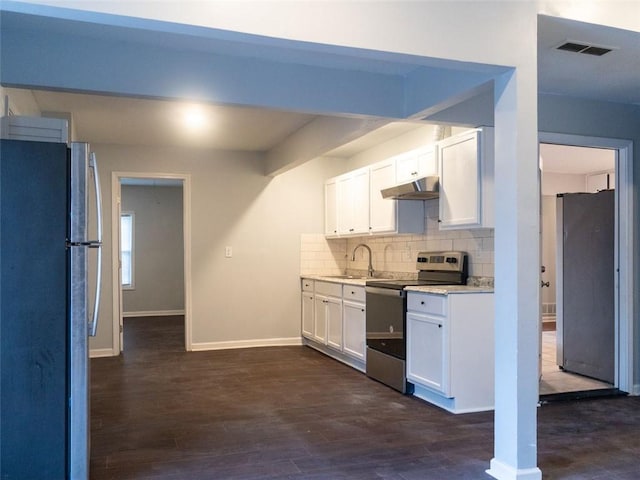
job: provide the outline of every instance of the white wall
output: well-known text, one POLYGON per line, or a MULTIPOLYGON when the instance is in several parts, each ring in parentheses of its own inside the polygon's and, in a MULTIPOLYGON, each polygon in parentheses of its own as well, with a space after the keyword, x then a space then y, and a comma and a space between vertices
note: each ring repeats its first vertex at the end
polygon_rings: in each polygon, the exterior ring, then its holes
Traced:
MULTIPOLYGON (((99 159, 104 199, 104 219, 111 219, 111 171, 191 174, 192 319, 194 348, 217 348, 230 345, 222 342, 240 342, 260 344, 275 339, 299 339, 299 292, 300 234, 322 231, 324 179, 336 174, 335 162, 318 159, 273 179, 262 175, 263 159, 259 154, 180 149, 92 145, 99 159), (233 246, 233 258, 225 258, 225 246, 233 246)), ((92 349, 110 349, 113 343, 112 332, 111 226, 107 220, 104 225, 104 260, 105 274, 98 335, 91 343, 92 349)))
POLYGON ((183 228, 183 187, 167 186, 136 186, 122 185, 121 190, 121 207, 123 212, 134 213, 134 251, 133 262, 134 282, 133 289, 123 289, 123 309, 124 315, 151 313, 184 311, 184 267, 183 228))
POLYGON ((582 174, 571 174, 548 172, 543 171, 542 175, 541 190, 543 196, 554 196, 559 193, 586 192, 586 177, 582 174))
POLYGON ((13 115, 34 116, 41 116, 41 113, 37 104, 35 98, 30 90, 9 88, 0 86, 0 104, 2 108, 0 116, 5 116, 6 100, 8 96, 9 108, 13 115))

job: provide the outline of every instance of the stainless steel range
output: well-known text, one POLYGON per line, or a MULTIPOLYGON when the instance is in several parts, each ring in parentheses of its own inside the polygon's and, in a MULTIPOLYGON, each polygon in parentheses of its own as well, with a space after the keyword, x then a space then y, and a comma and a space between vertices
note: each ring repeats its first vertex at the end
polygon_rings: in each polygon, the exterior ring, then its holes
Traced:
POLYGON ((405 338, 407 295, 405 288, 409 286, 458 285, 466 284, 468 274, 467 257, 463 251, 439 251, 437 252, 420 252, 417 257, 416 267, 418 271, 418 280, 371 280, 366 282, 366 342, 367 348, 366 375, 404 393, 411 393, 414 386, 406 381, 406 338, 405 338))

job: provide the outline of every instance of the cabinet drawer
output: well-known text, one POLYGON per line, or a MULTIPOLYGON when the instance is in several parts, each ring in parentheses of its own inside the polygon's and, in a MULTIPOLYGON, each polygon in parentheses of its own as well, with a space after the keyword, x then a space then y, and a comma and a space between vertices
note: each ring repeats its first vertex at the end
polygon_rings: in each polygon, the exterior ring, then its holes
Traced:
POLYGON ((347 285, 343 285, 343 298, 346 300, 365 302, 366 296, 365 292, 365 288, 360 286, 347 285))
POLYGON ((441 316, 446 315, 446 297, 441 295, 427 294, 418 294, 409 292, 407 300, 407 310, 441 316))
POLYGON ((315 284, 315 292, 318 294, 335 297, 342 298, 342 284, 336 283, 316 281, 315 284))
POLYGON ((302 281, 302 291, 311 292, 315 291, 314 290, 314 280, 303 278, 302 281))

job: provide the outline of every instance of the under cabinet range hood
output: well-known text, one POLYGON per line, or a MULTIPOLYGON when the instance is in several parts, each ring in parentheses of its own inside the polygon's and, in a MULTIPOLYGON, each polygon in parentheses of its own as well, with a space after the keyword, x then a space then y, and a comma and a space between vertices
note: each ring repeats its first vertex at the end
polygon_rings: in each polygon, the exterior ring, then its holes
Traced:
POLYGON ((410 182, 398 185, 381 190, 382 197, 386 199, 424 200, 438 198, 439 196, 439 176, 427 176, 410 182))

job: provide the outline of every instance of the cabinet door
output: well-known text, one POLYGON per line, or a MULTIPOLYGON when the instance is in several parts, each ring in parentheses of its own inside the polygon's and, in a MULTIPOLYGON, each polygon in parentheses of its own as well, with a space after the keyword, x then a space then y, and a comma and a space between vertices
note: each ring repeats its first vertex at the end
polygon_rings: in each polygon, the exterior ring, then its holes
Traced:
POLYGON ((342 316, 342 300, 334 297, 328 297, 326 300, 327 337, 327 344, 335 349, 342 350, 342 341, 343 333, 342 325, 343 321, 342 316))
POLYGON ((596 193, 600 191, 610 189, 608 188, 613 188, 613 183, 610 179, 610 175, 607 173, 602 173, 598 174, 591 174, 586 176, 586 191, 592 193, 596 193))
POLYGON ((369 230, 373 233, 380 232, 394 232, 397 228, 397 200, 386 199, 382 198, 381 190, 395 184, 395 163, 391 160, 386 162, 382 162, 371 167, 370 172, 370 189, 369 193, 370 205, 370 226, 369 230))
POLYGON ((313 338, 314 334, 314 297, 313 293, 306 292, 302 292, 302 323, 301 328, 303 337, 313 338))
POLYGON ((436 150, 434 145, 430 145, 416 150, 416 155, 419 177, 438 175, 438 163, 436 155, 436 150))
POLYGON ((344 340, 343 349, 344 353, 363 361, 365 360, 365 317, 366 315, 365 304, 345 301, 343 303, 343 334, 344 340))
POLYGON ((338 234, 337 189, 337 184, 335 179, 325 182, 325 235, 330 236, 334 236, 338 234))
POLYGON ((321 343, 327 344, 327 297, 320 295, 315 295, 314 302, 314 322, 313 339, 321 343))
POLYGON ((447 349, 445 343, 445 319, 431 316, 407 313, 407 379, 433 389, 448 396, 448 372, 447 349))
POLYGON ((432 144, 424 147, 417 149, 395 157, 396 165, 396 183, 402 183, 409 182, 415 179, 438 174, 438 170, 437 159, 435 153, 435 148, 432 144))
POLYGON ((351 172, 343 177, 338 177, 338 233, 344 235, 353 235, 357 234, 368 233, 369 221, 369 172, 368 167, 351 172))
POLYGON ((414 152, 406 152, 393 158, 396 164, 396 183, 405 183, 410 181, 419 177, 418 159, 414 152))
POLYGON ((452 137, 439 143, 440 197, 439 205, 440 211, 440 228, 472 227, 481 225, 481 177, 479 151, 479 139, 477 130, 465 134, 452 137))

